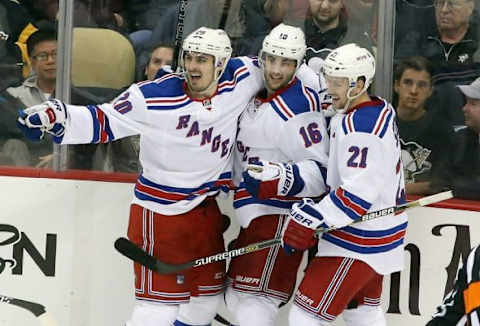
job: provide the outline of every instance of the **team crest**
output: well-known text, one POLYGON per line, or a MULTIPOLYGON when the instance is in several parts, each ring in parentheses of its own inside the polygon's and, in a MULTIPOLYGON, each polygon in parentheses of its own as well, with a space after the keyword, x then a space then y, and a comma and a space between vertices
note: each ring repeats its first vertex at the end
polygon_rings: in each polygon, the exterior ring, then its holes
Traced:
POLYGON ((0 31, 0 40, 3 41, 7 41, 9 37, 10 36, 3 31, 0 31))
POLYGON ((431 154, 431 150, 427 148, 421 146, 415 142, 405 142, 400 138, 401 146, 401 156, 405 174, 405 179, 406 183, 410 183, 415 182, 415 176, 424 173, 430 170, 432 166, 431 162, 427 160, 431 154))
POLYGON ((178 274, 176 278, 177 278, 177 284, 184 284, 185 278, 185 276, 181 274, 178 274))
POLYGON ((254 98, 254 100, 250 102, 247 108, 247 110, 250 114, 254 114, 258 112, 259 108, 262 104, 262 102, 260 99, 256 98, 254 98))
POLYGON ((202 104, 205 109, 209 111, 211 111, 213 109, 212 104, 210 99, 206 99, 204 100, 203 100, 202 104))

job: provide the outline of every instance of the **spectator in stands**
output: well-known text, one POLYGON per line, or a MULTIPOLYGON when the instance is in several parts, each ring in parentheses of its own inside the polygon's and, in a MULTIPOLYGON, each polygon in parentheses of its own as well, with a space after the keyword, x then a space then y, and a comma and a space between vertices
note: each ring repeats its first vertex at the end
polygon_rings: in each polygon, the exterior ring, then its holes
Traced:
POLYGON ((397 65, 394 76, 394 89, 398 99, 397 108, 397 122, 399 130, 402 153, 402 159, 404 168, 407 194, 426 195, 436 191, 431 186, 431 182, 444 177, 448 168, 451 143, 453 136, 453 130, 448 121, 426 106, 426 101, 433 93, 432 78, 433 67, 424 57, 411 57, 397 65))
POLYGON ((18 86, 24 78, 28 76, 30 72, 30 64, 26 49, 26 39, 38 29, 32 24, 32 20, 26 9, 19 3, 13 0, 0 0, 0 63, 2 64, 0 70, 0 89, 4 91, 7 87, 14 86, 18 86))
POLYGON ((26 79, 20 87, 6 89, 10 94, 23 102, 27 106, 32 106, 46 101, 54 91, 56 80, 56 67, 57 45, 55 31, 45 30, 34 32, 27 41, 27 50, 32 63, 32 68, 34 75, 26 79))
MULTIPOLYGON (((220 28, 226 31, 231 40, 234 51, 233 55, 245 54, 250 49, 242 49, 242 51, 237 51, 237 42, 240 42, 243 47, 246 45, 242 39, 245 35, 246 27, 246 17, 244 9, 242 7, 242 0, 196 0, 188 3, 185 22, 183 31, 183 35, 187 35, 196 29, 202 26, 216 29, 220 28), (230 4, 229 8, 226 8, 225 4, 230 4)), ((152 34, 151 42, 152 44, 164 42, 169 43, 174 43, 175 34, 177 26, 177 5, 170 7, 159 20, 152 34)))
POLYGON ((40 22, 47 22, 54 23, 56 20, 59 7, 59 0, 22 0, 21 3, 27 10, 31 16, 36 26, 40 22))
POLYGON ((462 85, 458 87, 465 97, 466 103, 463 109, 466 127, 457 129, 455 133, 455 143, 453 155, 453 165, 450 186, 454 191, 456 197, 471 199, 480 200, 480 146, 479 142, 480 136, 480 78, 478 78, 469 85, 462 85))
MULTIPOLYGON (((315 50, 328 49, 336 49, 347 32, 347 27, 346 14, 344 4, 344 0, 310 0, 309 5, 310 17, 305 20, 304 28, 307 46, 315 50)), ((306 55, 307 61, 313 56, 316 56, 316 52, 309 48, 306 55)))
POLYGON ((434 0, 436 24, 436 29, 426 35, 422 35, 419 31, 413 30, 407 35, 401 43, 396 54, 396 58, 401 59, 412 55, 419 54, 423 55, 435 65, 465 65, 473 62, 473 56, 478 47, 479 36, 478 33, 478 16, 474 10, 474 0, 434 0))
POLYGON ((144 74, 148 80, 154 80, 157 73, 159 69, 163 66, 172 64, 174 52, 174 47, 171 45, 165 43, 161 43, 155 46, 154 46, 147 63, 144 69, 144 74))
POLYGON ((395 32, 394 36, 395 48, 398 48, 398 46, 406 35, 407 35, 413 30, 421 35, 425 35, 430 31, 435 30, 435 9, 432 4, 433 0, 409 0, 407 1, 395 1, 395 32))
POLYGON ((124 8, 124 0, 76 0, 74 10, 74 26, 79 27, 92 27, 112 29, 122 33, 127 33, 125 20, 120 14, 124 8))
POLYGON ((282 22, 283 22, 289 25, 298 26, 303 26, 305 18, 307 17, 309 5, 309 0, 261 0, 263 3, 264 12, 270 21, 273 27, 282 22))
MULTIPOLYGON (((27 107, 42 103, 50 98, 54 93, 56 81, 56 66, 57 46, 56 35, 53 30, 39 30, 31 35, 27 41, 27 51, 30 58, 34 75, 26 79, 21 86, 8 88, 7 91, 10 95, 22 102, 27 107)), ((31 143, 29 145, 34 163, 39 167, 43 167, 48 165, 52 158, 51 154, 53 146, 51 140, 44 139, 40 144, 31 143)))
POLYGON ((377 0, 343 0, 346 9, 348 20, 348 27, 347 32, 340 45, 351 43, 355 43, 362 47, 366 48, 372 52, 376 57, 376 22, 377 18, 376 14, 377 6, 377 0))

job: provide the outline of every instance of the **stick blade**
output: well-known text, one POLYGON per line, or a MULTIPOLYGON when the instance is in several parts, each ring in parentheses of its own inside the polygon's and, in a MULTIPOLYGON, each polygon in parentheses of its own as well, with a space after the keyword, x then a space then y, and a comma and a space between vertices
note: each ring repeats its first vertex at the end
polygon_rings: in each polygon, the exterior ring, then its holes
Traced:
POLYGON ((155 258, 149 255, 126 238, 121 237, 116 240, 114 244, 115 248, 123 255, 148 268, 155 271, 156 263, 155 258))
POLYGON ((170 274, 174 273, 190 268, 194 266, 194 262, 189 262, 182 264, 177 265, 164 263, 152 256, 147 253, 129 240, 125 238, 121 237, 116 240, 114 244, 115 248, 123 255, 138 263, 159 274, 170 274))
POLYGON ((447 191, 435 194, 436 195, 429 196, 419 199, 419 202, 420 206, 424 206, 428 205, 442 201, 453 198, 454 196, 452 191, 450 190, 451 191, 447 191))

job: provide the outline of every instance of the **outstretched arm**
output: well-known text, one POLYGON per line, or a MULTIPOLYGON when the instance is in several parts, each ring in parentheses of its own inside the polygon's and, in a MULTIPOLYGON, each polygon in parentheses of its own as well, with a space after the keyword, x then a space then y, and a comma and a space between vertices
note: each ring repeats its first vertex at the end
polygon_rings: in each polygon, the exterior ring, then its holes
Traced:
POLYGON ((83 106, 67 105, 56 99, 39 104, 20 111, 17 124, 30 140, 39 140, 47 133, 51 134, 53 139, 56 143, 67 144, 104 143, 125 137, 141 133, 148 128, 144 98, 136 85, 132 86, 111 103, 83 106))

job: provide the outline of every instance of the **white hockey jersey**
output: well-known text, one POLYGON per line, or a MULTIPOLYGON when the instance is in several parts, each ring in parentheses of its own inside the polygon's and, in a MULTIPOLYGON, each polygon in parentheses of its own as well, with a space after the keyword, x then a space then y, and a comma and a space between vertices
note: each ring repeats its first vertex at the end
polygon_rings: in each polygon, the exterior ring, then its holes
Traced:
POLYGON ((387 274, 403 269, 403 246, 407 223, 407 213, 387 216, 350 226, 346 226, 368 212, 399 205, 405 202, 405 189, 399 138, 395 120, 395 110, 383 99, 373 97, 372 101, 361 104, 348 113, 335 115, 331 121, 329 161, 327 175, 327 182, 331 190, 329 195, 325 197, 315 206, 328 226, 344 227, 343 228, 323 234, 319 242, 317 256, 333 256, 350 257, 364 261, 381 274, 387 274))
POLYGON ((304 86, 300 80, 295 78, 290 85, 265 99, 257 97, 251 101, 240 119, 234 158, 234 182, 238 186, 234 197, 234 206, 237 219, 243 227, 247 227, 252 220, 259 216, 273 214, 287 214, 293 202, 298 201, 299 197, 278 197, 267 200, 260 200, 250 195, 245 188, 243 181, 242 174, 248 163, 262 159, 274 162, 298 162, 303 180, 307 178, 311 182, 296 196, 311 195, 321 195, 326 191, 325 180, 322 176, 326 177, 326 169, 328 158, 328 149, 329 143, 325 120, 321 109, 321 105, 317 91, 304 86))
POLYGON ((107 142, 140 133, 140 160, 143 170, 136 183, 133 202, 163 215, 174 215, 187 212, 203 201, 206 196, 214 195, 218 192, 220 185, 231 181, 232 169, 232 149, 234 145, 239 117, 252 97, 261 89, 263 82, 261 71, 256 60, 243 57, 231 59, 220 79, 216 94, 210 98, 202 101, 190 98, 185 91, 185 78, 176 74, 168 74, 154 81, 141 82, 133 85, 110 104, 83 106, 67 106, 68 115, 65 134, 61 144, 71 144, 107 142))

